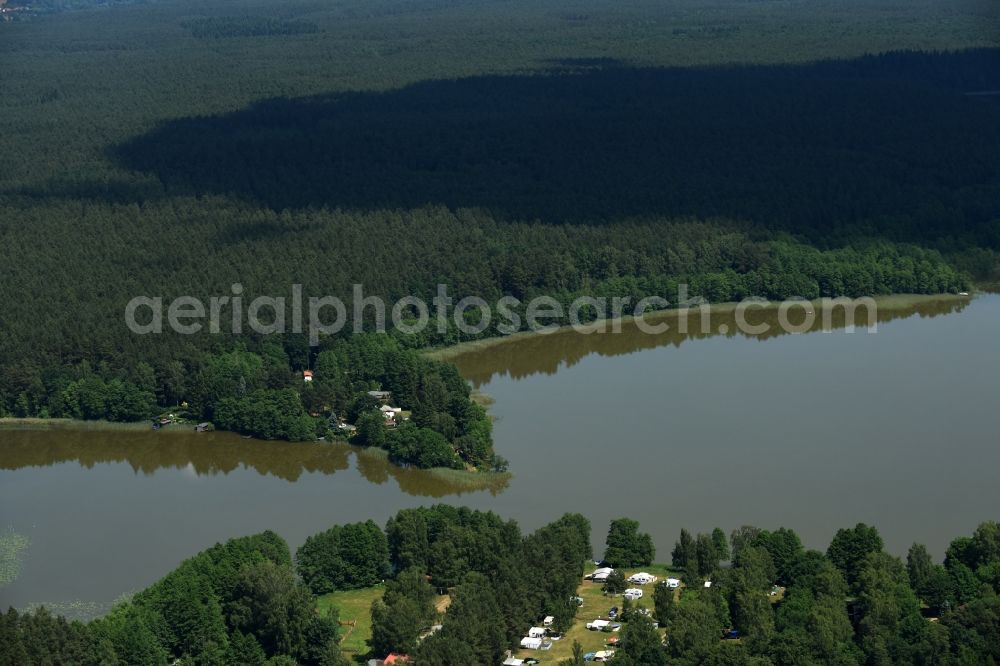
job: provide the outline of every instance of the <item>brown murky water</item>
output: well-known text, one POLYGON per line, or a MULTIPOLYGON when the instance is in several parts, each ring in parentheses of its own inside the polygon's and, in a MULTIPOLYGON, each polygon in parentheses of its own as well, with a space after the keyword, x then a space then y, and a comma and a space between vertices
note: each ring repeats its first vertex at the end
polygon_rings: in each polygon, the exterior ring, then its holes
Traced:
MULTIPOLYGON (((974 299, 894 299, 881 304, 877 335, 865 331, 749 336, 737 333, 733 312, 714 313, 705 332, 694 321, 682 335, 673 319, 670 331, 652 336, 626 323, 621 333, 583 335, 571 331, 519 339, 470 351, 454 359, 465 376, 494 399, 496 449, 510 461, 514 477, 506 486, 475 490, 437 474, 394 467, 378 456, 341 445, 267 443, 225 434, 0 430, 0 531, 12 529, 30 539, 17 580, 0 588, 0 606, 71 600, 105 601, 153 582, 182 559, 219 540, 272 528, 296 547, 308 535, 336 523, 372 518, 381 523, 401 507, 444 501, 493 510, 532 529, 567 511, 580 511, 592 519, 598 553, 610 518, 635 516, 652 535, 664 560, 680 528, 728 530, 745 523, 796 528, 808 546, 824 548, 836 528, 862 521, 876 524, 895 553, 918 539, 940 554, 950 539, 995 516, 1000 503, 997 390, 1000 373, 1000 295, 974 299)), ((775 312, 753 312, 752 323, 776 323, 775 312)))

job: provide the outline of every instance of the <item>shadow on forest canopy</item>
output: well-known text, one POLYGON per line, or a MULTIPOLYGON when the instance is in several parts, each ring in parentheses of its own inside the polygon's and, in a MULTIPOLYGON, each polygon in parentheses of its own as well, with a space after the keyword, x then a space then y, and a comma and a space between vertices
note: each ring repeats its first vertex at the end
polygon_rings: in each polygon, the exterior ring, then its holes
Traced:
POLYGON ((876 221, 881 231, 913 236, 970 226, 1000 215, 1000 107, 961 93, 1000 88, 1000 48, 949 54, 899 53, 807 65, 681 69, 633 68, 619 65, 555 69, 534 75, 494 76, 423 82, 388 92, 359 92, 267 100, 229 115, 177 119, 115 148, 115 157, 126 167, 156 175, 170 194, 228 194, 276 209, 324 206, 360 209, 411 207, 429 204, 488 208, 502 218, 567 222, 598 222, 650 215, 748 218, 805 231, 848 221, 876 221))

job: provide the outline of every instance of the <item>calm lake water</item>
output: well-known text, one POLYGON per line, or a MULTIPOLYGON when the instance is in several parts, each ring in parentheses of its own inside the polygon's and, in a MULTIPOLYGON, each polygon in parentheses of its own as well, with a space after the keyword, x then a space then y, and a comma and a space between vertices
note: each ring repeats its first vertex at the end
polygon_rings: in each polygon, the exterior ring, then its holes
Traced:
MULTIPOLYGON (((507 486, 471 492, 429 473, 392 467, 379 457, 344 446, 255 442, 230 435, 133 432, 0 431, 0 533, 12 529, 30 539, 17 580, 0 588, 0 606, 45 602, 106 601, 152 583, 183 559, 220 540, 271 528, 297 546, 306 536, 336 523, 372 518, 382 523, 399 508, 444 501, 497 511, 531 530, 571 510, 590 517, 599 553, 609 520, 624 515, 637 518, 654 537, 660 560, 665 560, 681 526, 696 531, 751 525, 795 528, 810 547, 825 548, 835 529, 862 521, 878 525, 890 550, 901 554, 916 539, 940 555, 951 537, 970 533, 981 520, 998 519, 1000 448, 998 400, 1000 296, 986 295, 971 301, 952 299, 894 299, 881 306, 877 334, 862 329, 772 336, 646 334, 627 324, 621 334, 562 333, 516 339, 455 358, 463 374, 494 399, 496 449, 509 460, 514 476, 507 486)), ((712 316, 709 331, 736 330, 731 312, 712 316)))

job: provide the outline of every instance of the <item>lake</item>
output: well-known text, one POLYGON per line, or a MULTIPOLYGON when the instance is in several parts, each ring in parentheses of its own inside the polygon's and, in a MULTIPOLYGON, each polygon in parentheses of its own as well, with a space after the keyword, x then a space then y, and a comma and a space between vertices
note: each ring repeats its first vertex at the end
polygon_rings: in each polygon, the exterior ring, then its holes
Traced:
MULTIPOLYGON (((659 560, 665 561, 681 527, 700 531, 744 525, 795 528, 809 547, 825 548, 836 529, 862 521, 878 526, 890 550, 901 555, 915 539, 940 556, 951 538, 970 533, 980 521, 998 518, 1000 454, 996 389, 1000 370, 1000 294, 974 298, 893 298, 881 302, 877 334, 860 327, 848 333, 835 318, 833 331, 757 336, 738 335, 731 310, 713 314, 705 333, 678 334, 675 317, 670 331, 652 336, 625 322, 622 332, 585 335, 572 331, 514 338, 498 344, 476 346, 452 359, 476 388, 493 398, 496 450, 509 460, 513 478, 505 485, 474 491, 436 473, 395 468, 378 455, 342 445, 257 442, 226 433, 163 433, 128 431, 0 430, 0 534, 14 532, 29 538, 17 579, 0 588, 0 606, 47 602, 69 612, 87 602, 107 602, 152 583, 187 556, 226 538, 273 528, 296 548, 306 537, 333 524, 370 518, 382 523, 400 508, 442 501, 493 510, 531 530, 571 510, 591 518, 598 553, 611 518, 634 517, 654 536, 659 560)), ((757 313, 759 321, 773 321, 774 312, 757 313)))

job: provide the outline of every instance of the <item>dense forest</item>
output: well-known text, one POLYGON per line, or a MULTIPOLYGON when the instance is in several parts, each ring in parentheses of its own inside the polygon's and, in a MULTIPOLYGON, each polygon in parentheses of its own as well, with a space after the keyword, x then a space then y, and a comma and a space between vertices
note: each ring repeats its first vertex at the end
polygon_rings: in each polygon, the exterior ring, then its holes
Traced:
POLYGON ((410 294, 429 300, 441 283, 454 298, 549 295, 564 304, 579 296, 675 299, 679 284, 715 303, 756 296, 769 298, 955 292, 996 276, 1000 246, 1000 108, 993 97, 966 94, 1000 89, 996 8, 975 2, 831 3, 804 0, 777 12, 766 3, 716 2, 457 2, 442 0, 351 2, 209 3, 175 0, 62 12, 1 25, 0 275, 0 415, 138 420, 187 403, 192 415, 259 438, 305 439, 337 430, 341 420, 359 426, 355 441, 386 448, 394 460, 426 466, 495 466, 486 421, 450 372, 418 360, 412 351, 498 333, 465 334, 454 326, 416 336, 388 335, 382 346, 414 372, 397 405, 413 416, 395 429, 362 414, 358 397, 396 381, 384 370, 358 373, 338 350, 361 344, 345 332, 311 348, 300 335, 133 335, 123 323, 124 306, 135 296, 215 296, 240 283, 247 298, 286 295, 294 283, 314 296, 337 295, 351 305, 351 284, 391 301, 410 294))
MULTIPOLYGON (((1000 50, 983 50, 949 54, 899 53, 801 65, 698 68, 636 68, 623 65, 511 76, 488 76, 418 83, 398 90, 269 100, 231 114, 180 119, 116 147, 116 154, 132 170, 154 174, 165 195, 229 194, 277 210, 327 206, 358 210, 411 208, 437 202, 452 208, 485 208, 501 219, 573 223, 607 223, 646 216, 748 219, 829 245, 860 234, 910 241, 931 241, 945 237, 987 246, 997 243, 996 225, 983 226, 1000 216, 997 106, 963 96, 961 92, 1000 89, 1000 50)), ((134 192, 119 197, 155 198, 159 191, 134 192)))
POLYGON ((296 577, 287 543, 270 531, 255 536, 231 540, 188 559, 157 583, 114 608, 107 616, 86 624, 70 623, 43 610, 21 615, 11 608, 0 621, 0 663, 12 666, 22 664, 95 664, 150 665, 178 663, 203 664, 318 664, 343 664, 337 645, 339 629, 336 614, 319 614, 312 592, 296 577))
MULTIPOLYGON (((563 305, 580 296, 676 299, 681 286, 710 301, 957 292, 1000 277, 1000 6, 979 0, 675 0, 0 0, 0 416, 141 421, 167 412, 260 439, 345 439, 412 467, 504 471, 507 463, 493 451, 490 419, 454 366, 427 358, 426 349, 499 334, 495 326, 470 334, 454 322, 416 334, 346 330, 311 343, 306 333, 134 335, 125 324, 126 304, 136 296, 211 298, 241 289, 243 296, 333 295, 353 307, 353 284, 389 302, 412 294, 429 302, 444 283, 453 299, 550 296, 563 305)), ((576 597, 593 553, 588 518, 570 513, 530 534, 496 514, 442 505, 402 509, 386 523, 338 524, 307 539, 295 553, 271 531, 215 545, 91 622, 68 621, 41 609, 0 613, 0 664, 84 664, 343 665, 337 612, 322 611, 321 595, 377 587, 384 592, 371 607, 370 656, 408 653, 417 664, 495 666, 543 616, 561 633, 584 621, 576 597)), ((887 552, 874 526, 839 529, 825 552, 807 550, 791 529, 682 532, 669 558, 682 586, 656 585, 651 616, 622 603, 615 663, 630 665, 972 665, 1000 661, 1000 524, 989 522, 953 541, 940 563, 916 543, 903 560, 887 552)), ((656 563, 652 539, 624 517, 610 524, 603 561, 617 569, 656 563)), ((343 463, 320 452, 268 469, 286 477, 343 463)), ((225 459, 233 466, 262 458, 246 443, 225 459)), ((620 571, 603 586, 612 599, 626 587, 620 571)))
MULTIPOLYGON (((346 664, 337 646, 337 615, 317 612, 316 595, 380 584, 385 591, 371 606, 370 655, 407 654, 420 666, 495 665, 530 626, 551 615, 553 633, 564 633, 593 608, 579 609, 577 591, 583 580, 585 564, 592 558, 589 520, 570 513, 528 535, 495 514, 441 505, 399 511, 383 529, 373 522, 339 525, 308 539, 291 559, 287 545, 271 532, 231 541, 204 551, 103 617, 88 623, 70 622, 41 610, 0 614, 0 664, 45 663, 158 665, 169 664, 346 664), (442 614, 434 601, 447 593, 450 603, 442 614)), ((719 529, 697 534, 682 530, 670 557, 681 587, 661 581, 654 586, 652 613, 645 614, 625 600, 617 619, 622 626, 612 663, 639 666, 717 664, 959 665, 995 663, 1000 657, 1000 524, 986 521, 970 536, 953 539, 942 563, 936 563, 923 545, 913 544, 904 561, 886 552, 877 529, 864 524, 838 530, 825 552, 805 549, 794 530, 740 527, 728 537, 719 529)), ((650 566, 657 554, 636 521, 623 518, 611 522, 603 560, 613 567, 650 566)), ((603 584, 613 604, 626 583, 617 570, 603 584)), ((578 648, 567 666, 585 663, 578 648)))
POLYGON ((15 413, 25 416, 35 413, 47 418, 103 419, 113 421, 140 421, 156 411, 156 404, 180 405, 182 416, 213 422, 217 427, 268 440, 315 441, 318 437, 348 439, 354 443, 386 449, 392 462, 422 467, 501 469, 507 464, 492 452, 491 423, 483 407, 470 400, 470 387, 452 365, 432 360, 401 344, 405 335, 359 334, 347 338, 327 338, 312 361, 315 371, 305 383, 302 370, 309 361, 310 348, 303 344, 282 346, 269 337, 252 350, 242 346, 229 352, 207 355, 200 370, 191 378, 181 362, 170 362, 159 377, 153 367, 141 361, 127 378, 104 380, 84 364, 83 369, 46 372, 35 393, 24 393, 14 405, 15 413), (387 410, 390 401, 399 407, 387 410))

